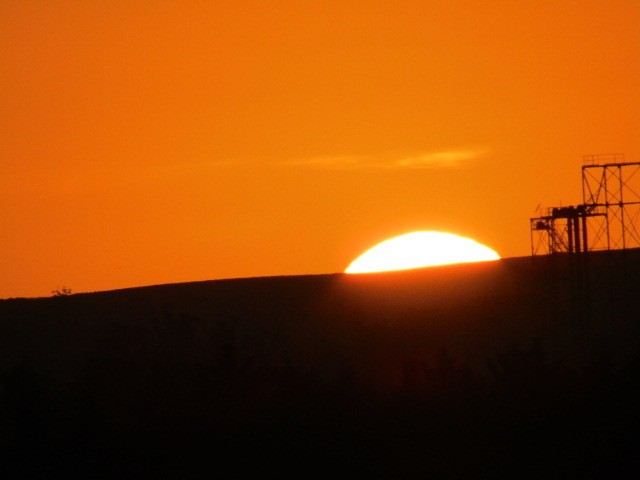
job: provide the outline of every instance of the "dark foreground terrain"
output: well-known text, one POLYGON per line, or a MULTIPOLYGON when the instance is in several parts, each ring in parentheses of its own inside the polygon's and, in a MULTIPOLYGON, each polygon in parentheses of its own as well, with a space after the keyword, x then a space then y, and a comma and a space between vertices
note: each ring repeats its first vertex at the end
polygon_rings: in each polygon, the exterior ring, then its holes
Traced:
POLYGON ((568 257, 525 258, 397 273, 353 276, 337 275, 243 279, 170 285, 38 299, 0 300, 0 477, 5 478, 49 477, 63 472, 69 477, 116 478, 267 477, 307 478, 313 476, 373 478, 490 478, 507 474, 516 478, 640 478, 640 387, 640 252, 631 251, 568 257))

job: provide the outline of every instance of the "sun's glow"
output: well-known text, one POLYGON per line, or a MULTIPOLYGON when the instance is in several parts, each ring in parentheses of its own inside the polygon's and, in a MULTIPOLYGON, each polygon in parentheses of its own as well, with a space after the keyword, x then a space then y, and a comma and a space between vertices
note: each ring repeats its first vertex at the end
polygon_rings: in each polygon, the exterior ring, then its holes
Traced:
POLYGON ((401 270, 448 264, 476 262, 496 260, 501 257, 493 250, 471 239, 448 233, 433 231, 418 231, 392 238, 378 244, 365 252, 350 264, 344 273, 364 273, 401 270))

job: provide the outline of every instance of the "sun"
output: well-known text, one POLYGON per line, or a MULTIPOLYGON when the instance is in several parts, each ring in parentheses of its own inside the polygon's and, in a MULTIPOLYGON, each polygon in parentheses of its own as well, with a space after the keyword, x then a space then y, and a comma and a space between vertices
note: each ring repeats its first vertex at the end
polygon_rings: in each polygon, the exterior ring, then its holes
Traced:
POLYGON ((501 259, 494 250, 471 239, 448 233, 433 231, 417 231, 389 239, 380 243, 368 250, 352 262, 344 273, 365 273, 411 269, 432 266, 450 264, 489 261, 501 259))

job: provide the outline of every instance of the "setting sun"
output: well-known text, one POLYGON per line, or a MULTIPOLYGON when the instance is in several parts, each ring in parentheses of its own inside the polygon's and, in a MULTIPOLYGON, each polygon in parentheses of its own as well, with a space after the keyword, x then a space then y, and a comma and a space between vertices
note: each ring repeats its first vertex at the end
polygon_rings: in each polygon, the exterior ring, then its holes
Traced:
POLYGON ((438 265, 496 260, 501 258, 495 251, 471 239, 448 233, 433 231, 419 231, 392 238, 382 242, 368 250, 350 264, 344 273, 364 273, 410 269, 438 265))

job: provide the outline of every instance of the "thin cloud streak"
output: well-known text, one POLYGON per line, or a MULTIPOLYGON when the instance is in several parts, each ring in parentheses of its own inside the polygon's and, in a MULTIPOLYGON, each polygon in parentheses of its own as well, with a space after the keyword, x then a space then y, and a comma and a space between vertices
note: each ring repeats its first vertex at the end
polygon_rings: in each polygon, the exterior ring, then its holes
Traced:
POLYGON ((311 158, 287 161, 286 165, 314 168, 318 168, 338 170, 386 170, 421 169, 461 168, 470 162, 486 155, 489 150, 483 148, 479 149, 457 149, 429 152, 400 157, 391 155, 381 156, 343 155, 315 157, 311 158))
POLYGON ((404 168, 443 168, 462 167, 466 163, 479 158, 483 156, 487 153, 487 149, 468 149, 466 150, 452 150, 433 152, 415 156, 406 157, 397 161, 398 166, 404 168))

